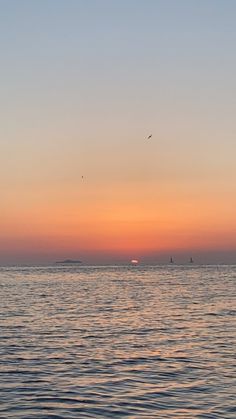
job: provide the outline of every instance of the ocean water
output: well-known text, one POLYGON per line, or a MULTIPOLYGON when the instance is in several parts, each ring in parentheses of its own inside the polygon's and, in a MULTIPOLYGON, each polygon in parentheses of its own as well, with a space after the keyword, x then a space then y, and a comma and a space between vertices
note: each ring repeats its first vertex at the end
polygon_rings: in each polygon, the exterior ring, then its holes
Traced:
POLYGON ((59 266, 50 267, 0 268, 0 309, 1 313, 0 334, 0 417, 5 419, 32 418, 189 418, 236 418, 236 300, 236 266, 170 266, 107 267, 59 266))

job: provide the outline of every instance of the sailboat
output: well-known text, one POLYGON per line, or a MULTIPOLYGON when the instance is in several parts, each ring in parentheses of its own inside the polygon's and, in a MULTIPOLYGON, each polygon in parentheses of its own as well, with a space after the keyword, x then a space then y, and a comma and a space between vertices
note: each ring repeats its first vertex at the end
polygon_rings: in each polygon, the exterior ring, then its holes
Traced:
POLYGON ((174 263, 172 256, 170 259, 170 263, 174 263))
POLYGON ((191 256, 189 263, 194 263, 193 258, 191 256))

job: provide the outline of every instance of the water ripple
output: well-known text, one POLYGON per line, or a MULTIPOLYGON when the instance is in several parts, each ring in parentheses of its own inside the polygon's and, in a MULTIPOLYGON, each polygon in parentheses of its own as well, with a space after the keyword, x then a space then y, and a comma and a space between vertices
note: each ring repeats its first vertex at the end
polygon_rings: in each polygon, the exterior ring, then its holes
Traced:
POLYGON ((235 325, 236 266, 220 266, 92 267, 53 267, 0 268, 0 301, 1 317, 0 380, 1 392, 0 417, 12 419, 75 418, 181 418, 232 419, 236 417, 236 410, 234 398, 236 390, 235 367, 235 325))

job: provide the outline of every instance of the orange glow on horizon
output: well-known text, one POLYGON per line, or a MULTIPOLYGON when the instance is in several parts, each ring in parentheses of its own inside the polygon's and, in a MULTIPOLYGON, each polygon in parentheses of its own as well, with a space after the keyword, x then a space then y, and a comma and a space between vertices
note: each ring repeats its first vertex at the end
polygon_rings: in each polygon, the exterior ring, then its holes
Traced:
POLYGON ((41 190, 39 187, 33 201, 31 190, 24 200, 20 198, 20 189, 14 198, 10 197, 6 209, 2 211, 0 245, 1 249, 7 248, 16 250, 19 248, 26 253, 33 247, 38 248, 45 252, 83 253, 90 254, 101 253, 109 255, 124 255, 128 257, 134 252, 138 257, 155 252, 166 252, 170 249, 178 251, 188 249, 220 249, 236 247, 236 228, 234 211, 235 206, 229 206, 226 200, 218 201, 217 195, 210 196, 207 191, 200 196, 192 196, 187 189, 177 190, 171 194, 167 193, 167 188, 161 187, 157 191, 152 183, 145 187, 134 190, 130 184, 117 184, 115 190, 106 184, 95 188, 92 184, 84 182, 83 187, 75 192, 75 187, 53 190, 50 185, 41 190))

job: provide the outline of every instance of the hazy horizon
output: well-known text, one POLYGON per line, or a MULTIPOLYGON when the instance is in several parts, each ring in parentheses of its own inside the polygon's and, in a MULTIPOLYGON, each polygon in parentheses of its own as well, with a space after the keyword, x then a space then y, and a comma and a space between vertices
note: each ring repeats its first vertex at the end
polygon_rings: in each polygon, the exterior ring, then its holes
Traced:
POLYGON ((68 0, 54 0, 38 2, 12 0, 2 1, 0 6, 1 86, 0 108, 0 173, 1 198, 0 211, 0 265, 20 263, 48 263, 63 258, 78 258, 87 263, 118 263, 136 258, 145 263, 168 262, 170 256, 182 263, 192 257, 198 263, 234 263, 236 259, 236 167, 235 163, 236 145, 235 103, 236 83, 235 27, 236 3, 231 0, 218 1, 124 0, 95 0, 91 2, 68 0))
MULTIPOLYGON (((169 254, 163 254, 138 256, 134 255, 138 261, 138 265, 169 265, 171 256, 174 262, 173 266, 178 265, 187 265, 191 266, 200 265, 236 265, 235 251, 224 251, 226 252, 219 251, 217 254, 215 251, 187 253, 173 252, 169 254), (193 260, 193 265, 189 262, 191 257, 193 260)), ((11 256, 3 262, 0 263, 0 266, 30 266, 32 265, 47 266, 56 264, 56 262, 68 259, 75 260, 79 260, 83 263, 78 266, 89 266, 112 265, 130 265, 133 258, 132 254, 130 258, 125 255, 117 256, 103 255, 85 256, 82 258, 75 254, 71 256, 70 254, 52 255, 42 255, 34 255, 29 258, 26 256, 14 260, 11 256)))

